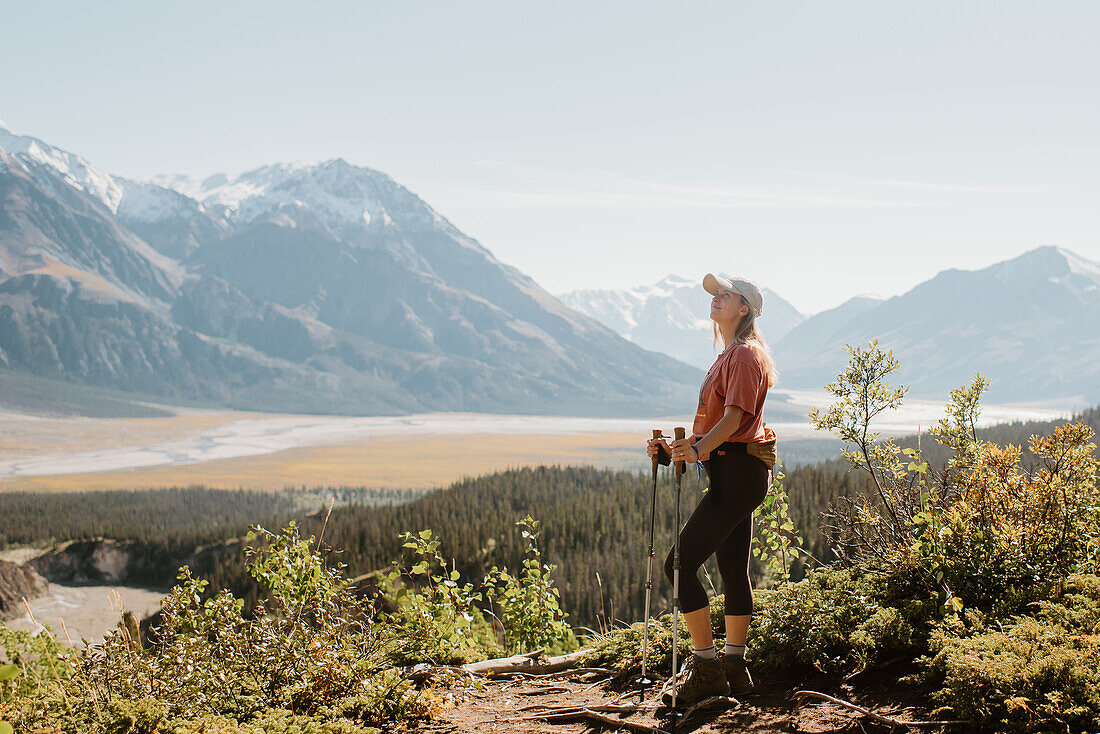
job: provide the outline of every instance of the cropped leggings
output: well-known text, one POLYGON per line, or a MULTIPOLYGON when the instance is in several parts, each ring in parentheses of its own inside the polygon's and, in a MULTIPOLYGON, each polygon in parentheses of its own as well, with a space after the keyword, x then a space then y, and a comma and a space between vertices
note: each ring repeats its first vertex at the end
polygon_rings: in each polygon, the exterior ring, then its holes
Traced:
MULTIPOLYGON (((709 489, 697 505, 680 533, 680 558, 679 597, 681 610, 686 613, 708 607, 708 597, 699 578, 699 569, 710 555, 715 554, 723 585, 725 615, 746 615, 752 612, 752 589, 749 574, 749 560, 753 526, 752 516, 755 509, 764 502, 770 483, 770 471, 763 462, 747 453, 745 444, 726 442, 710 453, 709 460, 704 463, 709 480, 709 489)), ((671 583, 673 579, 674 554, 671 548, 665 560, 665 573, 671 583)))

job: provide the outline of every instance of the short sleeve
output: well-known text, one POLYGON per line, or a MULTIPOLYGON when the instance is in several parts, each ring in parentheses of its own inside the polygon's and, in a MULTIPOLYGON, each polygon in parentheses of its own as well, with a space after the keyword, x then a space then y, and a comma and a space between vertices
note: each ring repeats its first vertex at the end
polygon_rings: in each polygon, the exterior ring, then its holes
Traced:
POLYGON ((725 395, 724 405, 741 408, 745 414, 752 415, 756 414, 756 407, 762 376, 758 369, 750 363, 742 361, 732 363, 728 372, 725 395))

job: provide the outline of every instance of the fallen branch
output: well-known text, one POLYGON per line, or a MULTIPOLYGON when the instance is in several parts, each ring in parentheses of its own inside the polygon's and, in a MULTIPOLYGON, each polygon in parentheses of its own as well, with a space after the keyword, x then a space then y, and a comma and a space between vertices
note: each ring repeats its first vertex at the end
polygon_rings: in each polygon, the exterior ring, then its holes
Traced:
POLYGON ((739 701, 734 698, 725 696, 712 696, 698 702, 685 710, 682 717, 686 718, 701 710, 715 707, 719 705, 723 705, 729 707, 739 705, 739 701))
POLYGON ((539 704, 520 707, 517 711, 531 711, 539 709, 546 709, 543 713, 530 718, 538 718, 549 715, 559 716, 571 713, 577 713, 585 710, 600 713, 629 714, 654 710, 658 707, 643 705, 623 705, 609 704, 597 706, 587 706, 583 705, 556 707, 539 704))
POLYGON ((543 649, 532 652, 503 658, 487 660, 462 666, 462 670, 473 674, 488 675, 515 674, 519 673, 530 674, 551 674, 571 669, 587 654, 588 650, 581 650, 568 654, 543 658, 543 649))
POLYGON ((570 688, 559 686, 551 686, 547 687, 541 687, 535 690, 521 691, 516 691, 514 695, 525 696, 531 696, 552 695, 562 693, 567 693, 572 692, 570 688))
POLYGON ((647 725, 622 719, 615 719, 598 713, 590 709, 586 708, 578 710, 547 714, 540 716, 526 717, 526 720, 541 720, 549 723, 582 720, 616 730, 624 729, 642 734, 663 734, 661 729, 647 725))
POLYGON ((535 681, 542 679, 580 676, 593 674, 612 675, 613 671, 603 668, 595 668, 586 667, 582 668, 569 668, 543 673, 533 673, 518 671, 506 670, 498 672, 491 672, 486 675, 495 679, 512 677, 535 681))
POLYGON ((798 698, 817 698, 849 709, 858 712, 892 728, 926 728, 968 724, 970 722, 959 720, 937 721, 922 721, 900 720, 885 716, 845 700, 814 691, 803 690, 797 691, 792 695, 798 698))

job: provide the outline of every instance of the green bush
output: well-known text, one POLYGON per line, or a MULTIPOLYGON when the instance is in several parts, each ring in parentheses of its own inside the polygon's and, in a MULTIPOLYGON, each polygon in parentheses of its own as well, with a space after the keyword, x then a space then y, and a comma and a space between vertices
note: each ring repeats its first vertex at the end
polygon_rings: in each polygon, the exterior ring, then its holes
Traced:
MULTIPOLYGON (((368 599, 357 595, 342 567, 325 565, 319 540, 302 537, 293 521, 281 534, 255 527, 246 550, 248 574, 268 592, 251 617, 244 615, 244 601, 224 590, 209 596, 206 581, 194 578, 186 566, 180 570, 176 585, 164 599, 153 645, 146 647, 124 623, 100 645, 79 652, 57 642, 49 628, 36 635, 0 627, 0 664, 0 694, 0 711, 21 732, 32 724, 61 732, 101 731, 140 734, 218 731, 241 734, 363 734, 431 714, 431 697, 413 685, 399 665, 413 663, 459 663, 501 652, 490 626, 474 602, 481 596, 439 553, 439 542, 430 530, 402 536, 410 563, 397 562, 380 580, 380 589, 393 597, 368 599)), ((521 644, 545 643, 547 647, 565 648, 576 644, 536 544, 538 524, 529 517, 522 521, 530 544, 528 561, 518 578, 499 571, 487 587, 507 597, 513 638, 521 644)))
POLYGON ((899 600, 892 605, 886 601, 886 586, 882 577, 856 569, 826 569, 813 570, 801 581, 757 592, 749 642, 749 655, 759 669, 777 674, 790 675, 813 670, 829 673, 849 673, 903 654, 914 654, 922 649, 922 631, 927 629, 932 603, 920 600, 899 600))
POLYGON ((429 528, 416 533, 404 533, 401 537, 410 557, 407 563, 395 561, 390 571, 381 578, 380 590, 396 601, 397 611, 381 615, 382 619, 397 636, 398 643, 391 649, 390 658, 392 663, 400 665, 429 662, 439 665, 461 664, 499 651, 490 628, 475 603, 477 595, 471 583, 461 584, 459 571, 439 553, 440 542, 429 528))
MULTIPOLYGON (((641 675, 644 635, 644 622, 638 622, 628 626, 615 628, 586 640, 587 652, 582 661, 584 666, 601 667, 615 671, 615 682, 619 684, 637 680, 641 675)), ((672 614, 665 614, 651 618, 648 635, 648 646, 647 674, 652 680, 659 676, 669 676, 671 671, 672 633, 672 614)), ((678 636, 678 654, 680 661, 693 652, 686 626, 680 614, 678 636)), ((720 600, 712 600, 711 611, 713 621, 715 608, 721 616, 720 600)))
POLYGON ((516 524, 522 529, 522 536, 527 542, 526 558, 518 575, 514 575, 505 568, 492 567, 485 578, 485 597, 490 605, 490 611, 500 622, 503 628, 506 649, 512 653, 543 649, 554 654, 576 649, 577 641, 566 621, 566 614, 560 605, 560 595, 551 578, 555 567, 544 563, 538 543, 539 523, 529 515, 516 524))
POLYGON ((184 566, 177 584, 163 602, 155 643, 146 649, 122 627, 100 644, 82 653, 57 645, 48 629, 35 636, 0 628, 4 657, 27 666, 27 674, 2 684, 16 729, 51 726, 65 732, 104 731, 132 732, 186 731, 192 722, 217 718, 238 724, 240 732, 361 732, 364 726, 427 715, 431 703, 390 666, 389 657, 400 638, 395 628, 378 622, 373 604, 356 597, 340 569, 325 566, 314 538, 301 538, 293 523, 280 535, 257 530, 261 544, 250 550, 249 573, 270 591, 270 600, 252 620, 242 617, 243 602, 224 591, 204 600, 205 581, 195 580, 184 566))
POLYGON ((965 637, 936 632, 931 639, 932 656, 927 662, 927 680, 938 688, 932 699, 966 720, 1004 732, 1094 730, 1100 722, 1100 641, 1094 636, 1074 635, 1060 626, 1029 617, 1021 617, 1003 629, 965 637))
POLYGON ((1036 603, 1036 616, 1019 616, 1002 625, 974 625, 969 629, 958 623, 945 624, 933 632, 930 641, 931 654, 924 660, 923 680, 934 689, 933 699, 963 718, 1003 731, 1045 731, 1094 730, 1100 723, 1100 592, 1100 578, 1092 575, 1071 575, 1058 596, 1036 603))

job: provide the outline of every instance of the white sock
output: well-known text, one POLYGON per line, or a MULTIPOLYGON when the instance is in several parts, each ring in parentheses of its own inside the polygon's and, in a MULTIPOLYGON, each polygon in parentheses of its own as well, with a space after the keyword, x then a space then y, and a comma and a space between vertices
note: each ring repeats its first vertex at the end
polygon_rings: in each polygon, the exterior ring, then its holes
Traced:
POLYGON ((705 659, 717 659, 717 654, 715 646, 712 644, 711 646, 701 649, 694 649, 694 653, 697 657, 705 659))
POLYGON ((745 657, 746 645, 737 645, 726 642, 724 649, 724 655, 730 656, 745 657))

